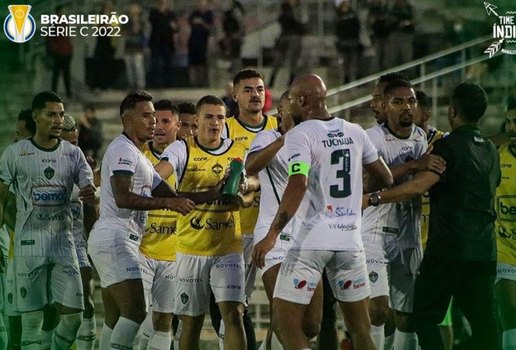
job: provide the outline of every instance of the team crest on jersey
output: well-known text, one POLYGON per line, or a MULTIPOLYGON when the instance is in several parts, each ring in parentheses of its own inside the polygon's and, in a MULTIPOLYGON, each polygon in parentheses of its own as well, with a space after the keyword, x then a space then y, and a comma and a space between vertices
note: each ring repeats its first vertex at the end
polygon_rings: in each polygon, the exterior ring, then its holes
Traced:
POLYGON ((218 163, 216 163, 211 169, 213 173, 217 176, 220 176, 222 173, 224 169, 223 166, 218 163))
POLYGON ((22 287, 20 290, 20 296, 23 298, 25 298, 27 294, 27 292, 26 288, 22 287))
POLYGON ((369 275, 369 278, 372 283, 375 283, 378 279, 378 275, 375 271, 371 271, 369 275))
POLYGON ((44 175, 48 180, 52 179, 55 174, 55 170, 53 168, 49 167, 47 167, 44 171, 44 175))
POLYGON ((180 294, 181 301, 184 305, 185 304, 189 301, 189 296, 184 292, 180 294))

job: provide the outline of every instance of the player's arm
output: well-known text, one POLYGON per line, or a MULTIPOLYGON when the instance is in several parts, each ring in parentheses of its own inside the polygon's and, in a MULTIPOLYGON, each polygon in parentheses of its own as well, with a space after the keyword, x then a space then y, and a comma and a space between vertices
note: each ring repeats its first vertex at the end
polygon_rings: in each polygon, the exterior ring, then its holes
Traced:
POLYGON ((142 196, 131 192, 130 190, 133 186, 133 174, 126 172, 119 171, 114 173, 111 177, 110 180, 116 205, 120 208, 140 210, 169 209, 180 213, 184 215, 190 212, 193 208, 194 204, 191 200, 184 198, 158 198, 142 196))
POLYGON ((6 215, 5 210, 6 209, 9 196, 9 186, 8 186, 2 182, 0 182, 0 224, 2 224, 6 223, 8 215, 6 215))
POLYGON ((95 206, 85 205, 84 207, 83 205, 84 217, 83 221, 84 229, 84 235, 87 241, 88 237, 89 239, 89 234, 94 224, 98 218, 98 208, 95 206))
POLYGON ((377 160, 369 164, 366 164, 363 166, 365 170, 364 175, 364 193, 372 192, 380 190, 384 188, 390 187, 393 183, 393 176, 390 170, 380 156, 377 160))
MULTIPOLYGON (((427 191, 440 180, 440 175, 430 171, 424 171, 415 175, 414 179, 405 182, 399 185, 380 193, 378 204, 398 202, 402 202, 417 196, 423 195, 427 191)), ((364 194, 362 202, 362 208, 364 209, 371 205, 370 200, 372 194, 364 194)))
POLYGON ((281 136, 267 146, 259 150, 249 153, 246 159, 245 165, 246 173, 249 175, 256 175, 262 170, 270 163, 277 153, 284 145, 284 138, 285 137, 281 136))
POLYGON ((410 174, 414 174, 423 171, 431 171, 439 174, 444 172, 446 168, 446 164, 445 160, 441 157, 437 155, 431 154, 428 151, 416 160, 411 160, 403 164, 396 166, 390 168, 393 175, 395 181, 404 176, 410 174))

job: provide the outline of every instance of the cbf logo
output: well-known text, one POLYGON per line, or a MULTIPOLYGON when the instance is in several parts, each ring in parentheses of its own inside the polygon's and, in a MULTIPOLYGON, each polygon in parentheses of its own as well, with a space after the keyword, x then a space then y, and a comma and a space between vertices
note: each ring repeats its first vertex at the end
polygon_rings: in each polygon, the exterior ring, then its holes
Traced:
POLYGON ((516 44, 516 24, 515 17, 516 11, 508 11, 504 14, 500 15, 494 10, 498 9, 495 5, 485 2, 484 3, 485 8, 488 15, 493 15, 497 17, 495 23, 493 23, 492 31, 494 42, 483 52, 489 55, 489 58, 493 57, 498 51, 507 54, 516 55, 516 49, 513 47, 512 49, 507 47, 507 45, 516 44), (505 43, 506 47, 502 49, 502 44, 505 43))
POLYGON ((22 43, 26 42, 32 38, 36 31, 36 24, 34 18, 29 14, 31 7, 30 5, 9 5, 8 8, 10 13, 7 17, 4 22, 4 32, 8 39, 16 43, 22 43))

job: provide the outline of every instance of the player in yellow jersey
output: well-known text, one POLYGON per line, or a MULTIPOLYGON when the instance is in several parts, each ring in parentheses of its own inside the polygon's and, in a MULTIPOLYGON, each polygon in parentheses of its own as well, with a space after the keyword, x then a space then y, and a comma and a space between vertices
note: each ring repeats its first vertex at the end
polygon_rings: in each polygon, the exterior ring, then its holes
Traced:
MULTIPOLYGON (((172 340, 171 325, 173 314, 173 297, 175 281, 175 249, 177 212, 166 210, 153 210, 148 212, 148 218, 139 251, 143 254, 141 266, 143 284, 148 306, 152 304, 152 312, 148 312, 142 327, 142 339, 140 345, 141 349, 169 349, 172 340)), ((144 154, 154 166, 159 162, 161 154, 167 146, 175 141, 177 133, 181 125, 179 118, 179 108, 169 100, 160 100, 154 104, 156 115, 156 127, 153 140, 147 142, 142 149, 144 154)), ((176 187, 176 178, 174 174, 165 179, 172 189, 176 187)))
MULTIPOLYGON (((242 318, 245 300, 244 287, 244 262, 242 252, 240 217, 236 206, 227 200, 217 200, 197 205, 190 214, 178 217, 177 227, 176 258, 177 270, 174 313, 181 316, 183 326, 180 341, 180 349, 199 350, 199 340, 205 313, 209 311, 210 290, 212 291, 220 309, 226 328, 224 343, 226 349, 246 349, 246 340, 242 318)), ((222 138, 222 131, 225 126, 225 106, 220 98, 213 96, 204 96, 196 105, 197 113, 198 136, 175 142, 166 148, 156 169, 162 177, 167 178, 175 171, 177 175, 179 192, 198 192, 208 190, 219 184, 224 177, 225 170, 233 158, 244 158, 245 148, 232 140, 222 138)))
MULTIPOLYGON (((278 128, 278 122, 277 118, 264 115, 262 112, 265 100, 265 86, 262 74, 256 70, 250 69, 245 69, 238 72, 233 81, 234 89, 234 98, 238 105, 240 113, 227 120, 225 131, 225 136, 244 146, 247 153, 257 133, 263 130, 272 130, 278 128)), ((252 205, 248 207, 241 208, 240 213, 241 217, 245 265, 246 265, 246 281, 245 292, 248 300, 253 292, 256 273, 256 267, 252 264, 251 259, 253 244, 253 234, 258 216, 260 201, 260 191, 255 191, 250 198, 252 205)), ((253 325, 251 319, 245 310, 244 321, 248 343, 248 349, 256 349, 256 343, 253 325)), ((255 181, 250 181, 250 189, 257 188, 257 180, 255 181)), ((219 332, 219 336, 223 337, 223 326, 219 332)), ((217 317, 212 311, 212 319, 217 317)))
POLYGON ((497 236, 498 263, 497 268, 497 280, 495 288, 503 333, 502 338, 503 350, 516 349, 516 233, 516 101, 510 101, 508 108, 505 127, 510 138, 509 142, 502 144, 499 148, 501 170, 502 174, 501 183, 497 189, 495 205, 497 216, 495 224, 497 236))

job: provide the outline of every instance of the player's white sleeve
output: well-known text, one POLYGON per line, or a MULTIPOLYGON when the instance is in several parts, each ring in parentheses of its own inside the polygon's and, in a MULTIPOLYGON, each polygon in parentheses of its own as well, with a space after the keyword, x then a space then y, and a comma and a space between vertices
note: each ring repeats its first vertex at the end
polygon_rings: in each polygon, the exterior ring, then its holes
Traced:
POLYGON ((162 177, 159 174, 153 167, 153 172, 152 187, 153 191, 162 181, 164 181, 162 177))
POLYGON ((259 151, 263 149, 276 140, 275 134, 269 130, 265 130, 257 133, 257 134, 250 147, 248 154, 259 151))
POLYGON ((16 159, 14 155, 14 147, 9 145, 4 151, 0 159, 0 181, 1 181, 8 186, 14 181, 15 177, 15 173, 14 160, 16 159))
POLYGON ((163 160, 168 161, 176 172, 178 180, 182 178, 183 172, 186 165, 188 155, 187 154, 186 142, 182 140, 179 140, 174 142, 167 147, 162 154, 160 159, 163 160))
POLYGON ((378 151, 367 134, 364 130, 360 130, 360 135, 361 135, 363 139, 363 143, 364 147, 363 146, 362 163, 365 164, 370 164, 374 162, 379 159, 378 152, 378 151))
POLYGON ((134 175, 139 159, 138 153, 134 152, 127 152, 126 144, 122 143, 119 143, 112 148, 108 155, 108 159, 107 159, 109 166, 109 177, 113 176, 116 173, 124 173, 134 175))
POLYGON ((297 128, 291 130, 286 134, 285 145, 287 152, 287 156, 289 168, 291 164, 301 162, 312 165, 312 159, 311 152, 310 141, 307 135, 297 128))
POLYGON ((75 174, 75 184, 80 188, 82 188, 93 184, 93 174, 92 170, 90 166, 87 162, 85 157, 82 151, 76 146, 74 146, 74 150, 77 156, 77 164, 75 174))

